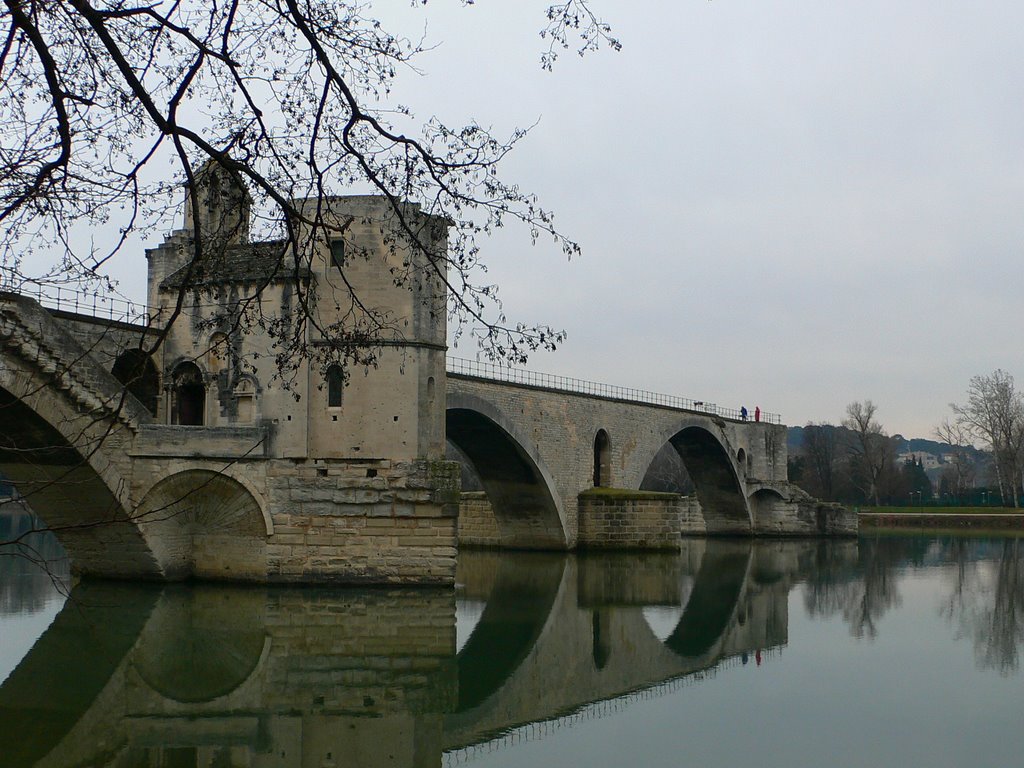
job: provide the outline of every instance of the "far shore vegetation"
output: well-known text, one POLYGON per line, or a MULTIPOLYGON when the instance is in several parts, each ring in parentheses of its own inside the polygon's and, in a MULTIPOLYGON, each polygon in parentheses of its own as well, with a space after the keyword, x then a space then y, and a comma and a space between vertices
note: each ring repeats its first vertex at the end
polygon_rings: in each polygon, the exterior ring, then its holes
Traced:
POLYGON ((998 369, 991 374, 971 377, 964 401, 950 404, 952 414, 935 427, 932 439, 889 435, 878 418, 878 407, 869 399, 848 404, 844 418, 837 424, 822 422, 789 429, 789 478, 813 496, 869 511, 889 512, 916 511, 963 515, 994 514, 1024 507, 1024 393, 1017 391, 1013 375, 998 369))

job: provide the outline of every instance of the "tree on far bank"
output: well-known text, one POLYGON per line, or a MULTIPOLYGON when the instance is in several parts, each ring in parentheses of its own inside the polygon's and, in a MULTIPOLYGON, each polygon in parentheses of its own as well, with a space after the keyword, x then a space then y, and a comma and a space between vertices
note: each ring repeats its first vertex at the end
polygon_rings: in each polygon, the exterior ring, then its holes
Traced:
POLYGON ((905 459, 898 473, 900 480, 899 498, 902 500, 909 497, 912 503, 926 503, 932 501, 933 491, 932 484, 925 471, 922 461, 913 455, 905 459))
POLYGON ((848 405, 843 425, 853 433, 849 449, 852 479, 868 499, 872 500, 876 506, 880 506, 879 482, 888 464, 891 464, 893 455, 890 441, 882 427, 875 419, 877 408, 870 399, 863 401, 854 401, 848 405))
POLYGON ((826 501, 836 501, 836 481, 837 465, 841 457, 842 441, 840 431, 835 425, 824 423, 814 424, 809 422, 803 430, 804 477, 810 493, 826 501))
POLYGON ((977 472, 970 448, 971 435, 961 421, 946 419, 935 428, 934 435, 941 442, 948 444, 950 448, 946 455, 947 459, 940 483, 940 492, 950 494, 959 502, 963 502, 969 489, 973 486, 977 472))
POLYGON ((972 376, 967 392, 967 401, 962 404, 951 403, 951 407, 960 426, 970 435, 983 442, 992 455, 996 478, 1003 504, 1018 507, 1021 484, 1021 461, 1024 456, 1024 397, 1016 390, 1013 376, 999 368, 990 375, 972 376))

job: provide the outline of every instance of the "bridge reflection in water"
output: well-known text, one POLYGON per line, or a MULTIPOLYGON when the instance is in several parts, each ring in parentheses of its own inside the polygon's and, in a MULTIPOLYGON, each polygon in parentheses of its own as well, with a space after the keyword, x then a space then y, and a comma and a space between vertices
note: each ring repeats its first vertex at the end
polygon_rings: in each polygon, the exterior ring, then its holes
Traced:
POLYGON ((353 590, 210 587, 155 587, 85 583, 77 586, 57 618, 0 688, 0 736, 5 766, 203 766, 264 768, 302 766, 435 766, 462 762, 511 730, 569 722, 582 713, 632 697, 655 694, 739 657, 787 644, 787 594, 798 576, 798 563, 822 544, 810 542, 764 543, 692 540, 680 554, 580 556, 461 552, 457 590, 353 590))

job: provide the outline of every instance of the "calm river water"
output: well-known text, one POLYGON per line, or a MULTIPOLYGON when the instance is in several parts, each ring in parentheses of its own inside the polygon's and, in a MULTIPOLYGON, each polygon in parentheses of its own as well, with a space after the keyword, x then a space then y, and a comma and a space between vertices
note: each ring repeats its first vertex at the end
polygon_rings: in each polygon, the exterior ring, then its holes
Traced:
POLYGON ((1024 543, 1019 539, 881 536, 848 542, 687 540, 679 556, 461 554, 457 591, 229 588, 81 583, 67 590, 22 559, 0 557, 0 766, 151 766, 155 768, 326 768, 346 766, 821 766, 1011 766, 1024 761, 1024 543))

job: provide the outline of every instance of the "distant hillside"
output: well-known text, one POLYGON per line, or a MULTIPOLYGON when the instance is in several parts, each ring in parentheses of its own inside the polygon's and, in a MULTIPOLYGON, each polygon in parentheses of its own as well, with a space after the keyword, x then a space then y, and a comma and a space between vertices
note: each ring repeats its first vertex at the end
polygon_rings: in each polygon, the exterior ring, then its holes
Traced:
MULTIPOLYGON (((893 436, 898 442, 896 451, 897 455, 920 452, 933 455, 941 464, 941 456, 952 452, 952 446, 946 443, 924 438, 905 438, 901 435, 893 436)), ((804 426, 788 427, 787 440, 787 445, 791 455, 796 455, 802 452, 804 441, 804 426)), ((852 432, 843 426, 826 425, 827 428, 838 431, 841 437, 852 437, 852 432)), ((975 460, 984 457, 984 452, 971 446, 969 452, 975 460)))

